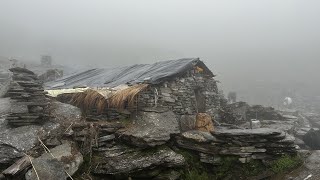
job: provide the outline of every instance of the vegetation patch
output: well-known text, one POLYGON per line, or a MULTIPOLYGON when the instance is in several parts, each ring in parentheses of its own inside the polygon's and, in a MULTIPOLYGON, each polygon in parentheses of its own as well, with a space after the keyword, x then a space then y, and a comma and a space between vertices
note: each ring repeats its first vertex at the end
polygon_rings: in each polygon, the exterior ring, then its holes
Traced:
POLYGON ((176 153, 183 155, 186 161, 186 167, 185 169, 181 171, 182 177, 181 175, 181 179, 186 180, 209 180, 216 179, 211 175, 210 175, 205 167, 200 161, 198 156, 190 151, 182 150, 180 150, 176 153))
POLYGON ((218 166, 214 169, 216 178, 214 179, 221 179, 229 174, 233 171, 233 169, 235 166, 238 160, 238 158, 233 156, 224 156, 226 157, 222 157, 221 161, 221 165, 218 166))
POLYGON ((282 173, 286 171, 291 170, 301 165, 303 161, 302 160, 299 156, 296 156, 284 155, 282 156, 271 164, 271 170, 276 173, 282 173))
POLYGON ((256 176, 260 174, 262 172, 266 170, 266 168, 264 164, 263 164, 261 160, 251 160, 250 162, 242 165, 242 173, 247 177, 256 176))

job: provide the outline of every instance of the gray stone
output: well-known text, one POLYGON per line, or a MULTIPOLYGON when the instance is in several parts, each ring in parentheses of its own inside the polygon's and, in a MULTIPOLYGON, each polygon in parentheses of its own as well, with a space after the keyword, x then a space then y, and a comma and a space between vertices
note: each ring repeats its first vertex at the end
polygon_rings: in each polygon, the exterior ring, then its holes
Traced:
POLYGON ((70 124, 73 122, 77 122, 81 121, 82 117, 81 114, 82 116, 81 110, 78 108, 69 104, 62 103, 57 101, 53 101, 51 105, 51 115, 55 117, 55 121, 61 123, 69 122, 70 124))
POLYGON ((6 144, 0 144, 0 170, 2 170, 4 169, 13 163, 13 161, 23 156, 23 153, 20 151, 16 149, 16 148, 6 144))
POLYGON ((320 130, 317 130, 311 129, 308 133, 303 136, 303 140, 305 143, 307 145, 313 149, 316 150, 320 150, 320 130))
MULTIPOLYGON (((63 164, 59 161, 55 159, 41 158, 37 158, 32 161, 33 165, 36 170, 39 177, 39 179, 52 180, 67 180, 68 176, 65 172, 63 166, 63 164)), ((25 176, 26 180, 36 180, 37 178, 36 174, 35 174, 33 169, 27 172, 25 176)))
POLYGON ((168 93, 161 93, 162 95, 166 97, 170 97, 172 95, 168 93))
POLYGON ((140 112, 134 121, 134 124, 128 128, 118 136, 122 139, 126 140, 129 143, 136 146, 143 147, 149 146, 153 147, 157 145, 161 145, 165 143, 171 139, 171 135, 180 133, 179 126, 178 122, 175 115, 172 111, 162 113, 148 112, 140 112))
POLYGON ((37 106, 33 106, 32 109, 31 107, 29 111, 32 113, 39 113, 43 111, 44 110, 43 107, 37 106))
MULTIPOLYGON (((209 155, 213 156, 218 155, 222 156, 225 155, 229 155, 238 156, 243 162, 247 162, 248 159, 266 159, 272 156, 285 153, 290 153, 295 154, 297 150, 294 144, 295 138, 281 131, 276 130, 272 129, 257 129, 249 130, 217 128, 215 133, 207 133, 195 131, 188 131, 181 134, 175 137, 178 146, 182 148, 188 149, 202 153, 209 157, 209 155)), ((208 160, 209 164, 211 160, 213 163, 213 159, 208 160)), ((207 161, 202 158, 204 163, 207 161)))
POLYGON ((172 93, 172 90, 170 88, 162 87, 164 88, 160 88, 161 93, 163 96, 163 93, 170 94, 172 93))
POLYGON ((37 142, 38 142, 38 138, 37 134, 41 128, 40 126, 23 126, 25 127, 20 127, 11 129, 7 129, 4 131, 0 133, 0 144, 5 144, 16 148, 17 150, 22 151, 27 151, 31 149, 36 146, 37 142))
POLYGON ((28 113, 28 107, 26 105, 20 104, 20 103, 13 100, 11 100, 10 111, 12 113, 28 113))
POLYGON ((161 98, 163 99, 162 100, 166 102, 173 103, 174 103, 177 101, 171 97, 167 97, 165 96, 161 98))
MULTIPOLYGON (((49 178, 56 179, 67 179, 68 175, 64 172, 66 171, 71 177, 79 168, 83 162, 83 158, 82 154, 78 151, 76 147, 70 143, 67 142, 50 150, 51 154, 50 153, 46 153, 40 156, 40 157, 33 160, 33 163, 37 171, 40 178, 41 179, 45 179, 49 178)), ((35 179, 36 176, 34 171, 30 170, 26 175, 26 179, 29 180, 35 179)))
POLYGON ((320 150, 315 150, 317 151, 313 151, 311 155, 306 159, 305 166, 310 170, 319 170, 320 168, 320 150))
POLYGON ((98 141, 100 142, 111 141, 115 139, 115 135, 113 134, 111 135, 107 135, 99 138, 98 141))
POLYGON ((146 150, 122 146, 116 150, 113 148, 110 149, 111 152, 106 151, 106 157, 101 157, 94 162, 96 165, 93 171, 97 174, 107 174, 111 175, 124 174, 128 175, 133 173, 152 169, 155 167, 168 168, 172 168, 179 167, 184 165, 185 161, 184 157, 181 155, 176 153, 170 149, 166 147, 162 147, 151 149, 146 150))
POLYGON ((191 131, 188 131, 181 134, 181 136, 192 141, 200 142, 203 143, 207 143, 215 141, 217 141, 217 139, 208 132, 199 131, 195 130, 191 131))
POLYGON ((196 116, 194 115, 182 115, 179 122, 180 122, 180 128, 181 132, 189 131, 190 130, 194 130, 195 128, 196 116))
POLYGON ((229 129, 220 131, 219 129, 216 130, 214 134, 218 136, 230 135, 235 136, 240 136, 257 135, 264 136, 275 135, 279 135, 283 132, 282 131, 275 129, 264 128, 261 128, 257 129, 229 129))

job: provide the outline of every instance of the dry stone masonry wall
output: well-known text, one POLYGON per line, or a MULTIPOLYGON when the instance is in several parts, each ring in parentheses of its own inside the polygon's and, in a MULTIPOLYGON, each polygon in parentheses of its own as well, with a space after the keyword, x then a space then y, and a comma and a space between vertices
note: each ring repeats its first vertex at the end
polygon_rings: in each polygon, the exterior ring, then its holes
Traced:
POLYGON ((48 116, 48 112, 46 112, 46 108, 49 104, 48 100, 45 96, 44 90, 42 86, 42 83, 33 72, 23 68, 16 67, 9 70, 13 73, 12 81, 8 90, 7 94, 11 99, 11 112, 6 118, 9 125, 16 126, 22 126, 27 125, 38 124, 42 122, 48 116))
POLYGON ((217 83, 213 78, 206 77, 202 74, 192 75, 189 73, 182 77, 177 77, 171 80, 169 80, 158 85, 153 85, 146 91, 140 94, 138 102, 138 106, 142 109, 146 107, 159 107, 166 108, 173 111, 177 115, 194 115, 198 113, 203 111, 209 114, 213 117, 217 115, 218 110, 220 106, 220 97, 218 92, 217 83))

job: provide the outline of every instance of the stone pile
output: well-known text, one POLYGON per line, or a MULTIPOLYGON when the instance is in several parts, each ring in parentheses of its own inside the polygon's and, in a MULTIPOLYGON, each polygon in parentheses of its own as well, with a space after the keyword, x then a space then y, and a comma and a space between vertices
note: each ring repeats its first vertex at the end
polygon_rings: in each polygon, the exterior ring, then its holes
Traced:
MULTIPOLYGON (((108 121, 86 122, 72 125, 73 137, 80 147, 84 155, 91 153, 96 157, 92 161, 92 173, 96 175, 103 175, 104 177, 115 176, 122 178, 129 176, 134 178, 155 179, 160 175, 166 174, 168 169, 173 168, 180 168, 185 164, 185 160, 183 156, 175 152, 167 146, 165 144, 170 140, 170 136, 179 133, 178 122, 172 111, 162 111, 160 109, 158 114, 155 109, 148 109, 147 112, 140 112, 135 119, 129 122, 123 121, 108 121)), ((174 170, 173 174, 179 177, 180 173, 174 170)))
POLYGON ((0 97, 2 97, 4 95, 8 88, 8 85, 10 81, 10 75, 9 73, 5 71, 1 71, 1 68, 0 70, 0 97))
POLYGON ((110 109, 103 111, 105 112, 99 113, 98 113, 96 109, 91 109, 90 112, 87 113, 86 118, 89 121, 97 121, 114 120, 122 120, 129 119, 131 114, 129 111, 125 110, 118 110, 110 109))
POLYGON ((91 149, 96 152, 102 152, 111 147, 115 145, 114 140, 116 137, 115 133, 121 128, 124 128, 123 124, 116 122, 97 122, 95 123, 82 123, 76 124, 72 126, 73 136, 74 139, 77 143, 82 145, 82 149, 84 154, 88 153, 91 149))
POLYGON ((42 83, 33 72, 23 68, 16 67, 9 70, 13 73, 13 81, 10 85, 10 87, 6 95, 12 99, 12 105, 11 112, 6 118, 9 125, 16 126, 20 126, 36 124, 42 123, 47 116, 48 118, 48 113, 46 112, 46 108, 49 104, 48 100, 45 96, 44 90, 42 86, 42 83))
POLYGON ((265 160, 269 158, 277 157, 283 154, 294 154, 297 152, 296 147, 294 144, 294 137, 291 136, 281 131, 273 129, 262 128, 260 129, 255 129, 251 130, 245 129, 230 129, 218 130, 212 134, 206 132, 196 131, 191 131, 185 132, 180 135, 176 137, 178 145, 183 148, 198 151, 200 155, 202 161, 207 163, 216 161, 216 158, 223 156, 237 156, 242 163, 248 162, 252 159, 261 159, 265 160))

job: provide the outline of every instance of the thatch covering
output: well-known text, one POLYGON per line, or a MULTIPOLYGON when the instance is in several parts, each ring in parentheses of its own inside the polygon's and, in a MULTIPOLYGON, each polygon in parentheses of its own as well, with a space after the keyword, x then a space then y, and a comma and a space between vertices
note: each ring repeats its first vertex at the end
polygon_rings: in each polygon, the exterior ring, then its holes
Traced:
POLYGON ((126 89, 119 91, 118 91, 112 96, 108 99, 108 103, 109 107, 115 108, 118 109, 122 109, 124 108, 126 103, 127 103, 129 107, 133 107, 135 102, 135 99, 139 93, 140 92, 146 89, 149 85, 147 84, 137 84, 126 89))
POLYGON ((90 89, 83 92, 73 94, 71 99, 70 103, 80 108, 86 112, 90 110, 90 109, 97 108, 98 113, 99 112, 102 112, 106 106, 107 104, 107 100, 100 94, 96 91, 90 89))
POLYGON ((137 96, 141 91, 145 90, 148 86, 148 84, 138 84, 127 88, 112 92, 112 96, 110 92, 108 92, 108 96, 105 96, 99 89, 99 91, 91 89, 86 90, 86 91, 73 94, 70 103, 80 108, 86 112, 87 112, 92 109, 97 109, 97 113, 102 113, 106 108, 123 109, 124 109, 126 104, 130 107, 133 107, 135 103, 135 100, 137 96))

